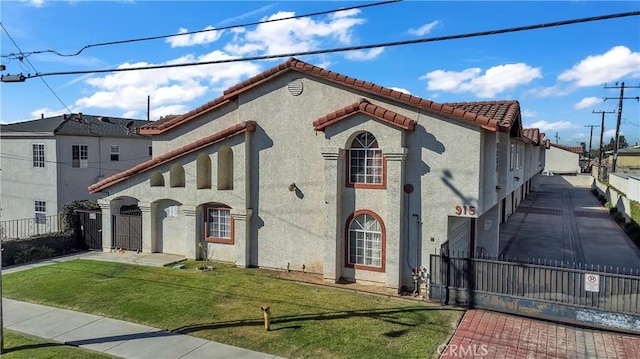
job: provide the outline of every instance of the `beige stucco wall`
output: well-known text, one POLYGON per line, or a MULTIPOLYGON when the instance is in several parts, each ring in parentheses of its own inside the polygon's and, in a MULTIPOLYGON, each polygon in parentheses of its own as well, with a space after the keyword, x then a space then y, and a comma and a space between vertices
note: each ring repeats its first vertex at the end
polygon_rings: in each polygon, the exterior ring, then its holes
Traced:
MULTIPOLYGON (((257 121, 256 132, 240 135, 185 156, 108 188, 109 195, 102 202, 104 217, 113 210, 110 201, 123 196, 137 199, 143 210, 144 231, 143 250, 173 252, 192 258, 200 257, 196 244, 203 239, 203 204, 214 202, 231 206, 234 219, 235 244, 206 244, 214 259, 235 263, 241 266, 255 266, 321 273, 328 281, 343 277, 395 287, 412 284, 411 269, 428 268, 429 254, 437 253, 447 240, 451 222, 471 225, 475 217, 476 250, 496 255, 503 198, 506 215, 510 214, 526 193, 524 186, 528 181, 535 183, 543 161, 544 150, 525 142, 521 168, 510 169, 510 143, 521 143, 511 138, 509 133, 494 133, 470 124, 420 110, 379 97, 290 71, 264 84, 244 92, 230 103, 164 134, 153 136, 153 152, 155 157, 247 120, 257 121), (357 210, 370 210, 380 217, 386 230, 386 252, 385 271, 354 270, 345 265, 345 239, 348 218, 357 210), (347 152, 353 137, 366 130, 375 136, 386 160, 387 172, 386 189, 351 188, 345 185, 347 152), (417 121, 416 131, 407 131, 358 113, 317 133, 311 124, 317 119, 362 99, 417 121), (234 190, 216 190, 217 153, 222 145, 231 146, 234 156, 234 190), (196 190, 196 156, 205 152, 212 161, 213 188, 196 190), (169 188, 169 172, 172 163, 180 163, 185 170, 186 184, 184 188, 169 188), (302 80, 304 90, 297 97, 289 93, 287 84, 294 79, 302 80), (159 171, 165 178, 165 187, 150 187, 149 179, 153 171, 159 171), (410 194, 404 191, 405 184, 414 187, 410 194), (170 207, 174 208, 175 217, 167 215, 170 207), (467 212, 455 213, 458 205, 467 212)), ((107 227, 103 233, 108 239, 111 231, 107 227)))

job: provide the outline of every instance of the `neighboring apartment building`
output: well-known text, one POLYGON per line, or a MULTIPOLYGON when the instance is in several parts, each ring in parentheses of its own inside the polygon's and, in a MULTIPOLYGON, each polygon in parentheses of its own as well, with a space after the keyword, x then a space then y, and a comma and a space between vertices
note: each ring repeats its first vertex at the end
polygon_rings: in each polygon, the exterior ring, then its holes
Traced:
POLYGON ((545 142, 537 129, 522 130, 519 102, 503 101, 439 104, 292 59, 226 90, 220 97, 192 111, 143 126, 139 132, 153 136, 153 159, 89 186, 90 193, 107 192, 101 200, 104 250, 119 246, 114 240, 111 216, 118 213, 124 201, 137 200, 142 220, 142 243, 138 251, 177 253, 192 258, 202 257, 197 247, 203 243, 214 259, 246 267, 281 268, 322 274, 327 281, 348 280, 376 283, 394 288, 413 287, 412 272, 429 270, 429 254, 438 253, 445 242, 451 250, 498 255, 499 227, 536 184, 544 165, 545 142))
POLYGON ((148 121, 94 116, 79 113, 10 124, 0 125, 1 166, 0 179, 0 221, 35 218, 37 223, 41 223, 47 217, 57 214, 64 204, 74 200, 97 200, 103 194, 90 194, 87 189, 89 185, 147 160, 151 158, 151 137, 138 134, 137 129, 148 121))
POLYGON ((563 174, 576 174, 581 173, 580 160, 580 156, 583 152, 583 147, 571 147, 550 143, 550 148, 545 152, 546 161, 545 159, 546 164, 543 171, 546 175, 563 174))

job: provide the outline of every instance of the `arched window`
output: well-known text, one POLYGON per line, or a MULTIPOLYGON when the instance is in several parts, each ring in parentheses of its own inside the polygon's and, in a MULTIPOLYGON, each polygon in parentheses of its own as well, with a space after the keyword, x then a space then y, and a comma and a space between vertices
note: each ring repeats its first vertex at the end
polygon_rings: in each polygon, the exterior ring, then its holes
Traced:
POLYGON ((185 187, 185 175, 183 167, 179 164, 175 164, 171 166, 170 173, 170 187, 185 187))
POLYGON ((164 187, 165 184, 163 175, 160 172, 156 171, 151 175, 150 180, 150 186, 155 187, 164 187))
POLYGON ((233 221, 230 212, 230 208, 227 206, 219 204, 212 204, 204 206, 204 231, 205 241, 217 243, 232 244, 234 243, 233 230, 233 221))
POLYGON ((385 229, 381 219, 374 213, 370 211, 362 210, 353 214, 348 222, 347 233, 348 238, 347 243, 347 266, 359 269, 365 269, 377 271, 384 271, 385 252, 385 229))
POLYGON ((384 163, 382 153, 378 146, 376 138, 370 132, 363 132, 355 137, 348 152, 348 185, 356 187, 375 188, 383 188, 385 183, 384 163))
POLYGON ((198 156, 196 160, 197 174, 197 189, 211 189, 211 179, 212 175, 211 171, 212 167, 211 165, 211 161, 208 155, 203 153, 198 156))
POLYGON ((233 152, 231 148, 227 146, 223 146, 218 152, 217 185, 217 190, 229 190, 233 189, 233 152))

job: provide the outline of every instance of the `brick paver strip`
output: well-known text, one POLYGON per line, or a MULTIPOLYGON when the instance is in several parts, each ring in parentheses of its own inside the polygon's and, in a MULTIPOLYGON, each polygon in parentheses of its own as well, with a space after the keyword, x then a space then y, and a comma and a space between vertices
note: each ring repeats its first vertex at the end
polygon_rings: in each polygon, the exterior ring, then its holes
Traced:
POLYGON ((479 310, 469 310, 465 314, 449 345, 440 358, 447 358, 528 359, 548 358, 569 359, 577 359, 581 358, 590 359, 635 359, 640 358, 640 336, 604 331, 580 328, 505 314, 479 310))

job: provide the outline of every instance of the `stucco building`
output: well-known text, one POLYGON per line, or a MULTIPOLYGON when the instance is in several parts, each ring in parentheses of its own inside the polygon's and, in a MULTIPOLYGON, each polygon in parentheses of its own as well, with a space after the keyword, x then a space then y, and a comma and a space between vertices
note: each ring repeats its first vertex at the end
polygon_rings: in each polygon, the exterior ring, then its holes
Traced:
POLYGON ((498 255, 498 229, 529 191, 537 187, 537 177, 544 167, 544 141, 537 129, 522 130, 519 102, 504 101, 440 104, 326 70, 293 58, 224 91, 223 95, 189 112, 142 126, 140 133, 153 136, 153 159, 96 183, 88 189, 93 193, 105 193, 101 203, 103 220, 103 245, 106 251, 114 246, 114 229, 109 226, 111 215, 117 215, 124 200, 137 200, 142 219, 142 251, 184 254, 189 258, 202 257, 198 244, 203 244, 213 258, 245 267, 255 266, 321 273, 327 281, 347 280, 377 283, 394 288, 413 287, 412 272, 429 270, 429 254, 438 252, 446 242, 451 250, 474 251, 498 255))
POLYGON ((74 200, 97 200, 102 194, 90 194, 86 188, 91 184, 150 159, 151 138, 137 133, 137 128, 147 123, 146 121, 118 118, 112 118, 89 115, 79 113, 1 125, 0 130, 1 150, 2 156, 0 178, 0 221, 27 219, 34 219, 36 224, 46 221, 49 216, 56 215, 65 204, 74 200))
POLYGON ((545 153, 546 160, 545 161, 544 173, 549 175, 558 174, 576 174, 581 173, 580 160, 580 156, 583 151, 582 147, 571 147, 550 143, 549 149, 545 153))

